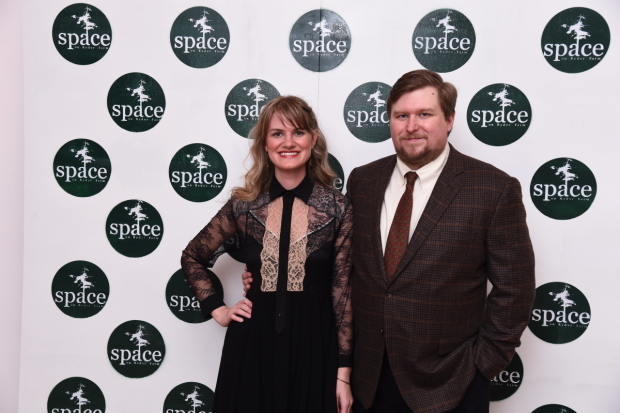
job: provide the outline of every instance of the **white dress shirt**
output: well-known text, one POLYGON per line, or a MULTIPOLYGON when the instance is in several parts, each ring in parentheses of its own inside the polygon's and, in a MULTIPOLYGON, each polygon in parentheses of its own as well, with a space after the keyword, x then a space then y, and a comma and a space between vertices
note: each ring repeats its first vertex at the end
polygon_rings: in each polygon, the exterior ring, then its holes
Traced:
POLYGON ((380 222, 381 240, 384 253, 390 228, 400 200, 406 189, 406 183, 405 174, 410 171, 416 172, 418 176, 414 184, 413 195, 413 205, 408 240, 410 240, 437 181, 439 176, 447 161, 450 149, 448 143, 437 158, 419 169, 414 171, 397 157, 397 162, 385 192, 381 213, 380 222))

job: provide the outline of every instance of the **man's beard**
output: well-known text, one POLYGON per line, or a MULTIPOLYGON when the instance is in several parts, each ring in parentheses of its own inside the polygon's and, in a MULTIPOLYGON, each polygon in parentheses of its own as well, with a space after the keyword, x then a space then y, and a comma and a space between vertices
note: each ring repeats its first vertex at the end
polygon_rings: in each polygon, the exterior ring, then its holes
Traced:
POLYGON ((398 137, 401 144, 403 140, 410 138, 421 138, 427 140, 426 145, 414 152, 410 149, 414 149, 409 146, 409 152, 405 146, 406 145, 401 145, 396 151, 398 157, 412 169, 418 169, 436 159, 441 153, 443 149, 437 150, 431 150, 428 145, 428 136, 424 134, 412 133, 414 134, 403 134, 398 137))

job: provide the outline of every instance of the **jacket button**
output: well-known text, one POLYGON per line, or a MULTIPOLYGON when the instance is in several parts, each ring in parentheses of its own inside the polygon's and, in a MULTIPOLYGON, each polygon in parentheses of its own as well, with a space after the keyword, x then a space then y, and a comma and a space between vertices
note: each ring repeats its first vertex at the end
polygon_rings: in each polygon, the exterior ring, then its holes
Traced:
POLYGON ((392 290, 388 290, 386 293, 386 297, 391 298, 393 293, 392 290))
POLYGON ((384 330, 382 329, 380 329, 380 333, 383 335, 384 334, 384 330))

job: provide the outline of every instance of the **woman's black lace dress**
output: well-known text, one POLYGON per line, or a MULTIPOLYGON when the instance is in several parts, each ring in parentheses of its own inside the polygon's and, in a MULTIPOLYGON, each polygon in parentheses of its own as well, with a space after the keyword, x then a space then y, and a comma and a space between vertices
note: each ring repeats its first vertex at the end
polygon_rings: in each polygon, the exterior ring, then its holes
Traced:
POLYGON ((233 321, 227 329, 216 387, 213 412, 228 413, 259 413, 336 412, 336 385, 337 367, 351 367, 353 333, 350 293, 352 211, 350 201, 338 191, 313 184, 307 176, 297 188, 287 191, 274 178, 268 191, 251 203, 230 199, 205 228, 189 244, 182 255, 182 267, 200 302, 203 314, 209 319, 211 311, 225 304, 214 289, 206 271, 224 251, 222 245, 233 236, 255 281, 246 297, 253 302, 252 317, 240 323, 233 321))

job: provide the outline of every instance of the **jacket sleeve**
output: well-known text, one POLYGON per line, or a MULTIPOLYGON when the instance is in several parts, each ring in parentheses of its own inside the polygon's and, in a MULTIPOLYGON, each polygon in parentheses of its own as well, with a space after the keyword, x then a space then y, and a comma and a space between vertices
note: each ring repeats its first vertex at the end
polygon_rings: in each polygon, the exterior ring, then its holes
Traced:
POLYGON ((335 319, 338 336, 339 354, 339 367, 352 367, 353 327, 353 313, 351 303, 351 292, 350 281, 352 266, 352 254, 351 247, 352 239, 353 219, 352 206, 349 198, 344 198, 340 206, 341 214, 340 224, 336 236, 334 244, 334 262, 332 280, 332 296, 335 319))
POLYGON ((514 354, 516 347, 520 345, 520 337, 528 323, 535 294, 534 255, 526 222, 526 214, 522 199, 520 183, 513 177, 504 188, 495 209, 486 237, 486 246, 487 274, 492 288, 487 298, 484 320, 480 329, 475 349, 475 362, 477 367, 488 379, 492 379, 508 365, 514 354))
POLYGON ((237 228, 232 209, 233 200, 231 198, 222 208, 186 247, 182 254, 181 265, 187 280, 198 298, 203 316, 207 319, 211 318, 211 312, 225 304, 214 288, 206 269, 213 266, 216 260, 224 251, 221 246, 236 233, 237 228))

